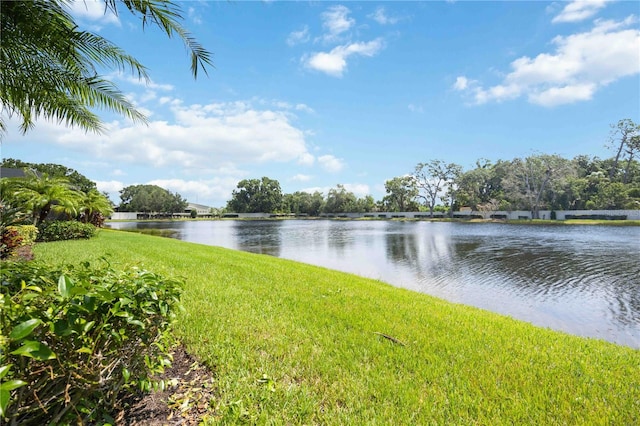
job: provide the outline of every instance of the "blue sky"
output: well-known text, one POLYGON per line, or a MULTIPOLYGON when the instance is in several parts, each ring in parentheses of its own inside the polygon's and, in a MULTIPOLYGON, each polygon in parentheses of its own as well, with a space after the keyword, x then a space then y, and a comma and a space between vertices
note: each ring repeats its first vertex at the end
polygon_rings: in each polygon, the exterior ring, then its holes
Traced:
POLYGON ((199 1, 179 2, 185 17, 184 24, 213 55, 215 68, 196 80, 191 77, 187 52, 181 42, 148 27, 144 32, 137 21, 126 14, 103 16, 103 4, 87 0, 72 7, 82 27, 94 30, 138 58, 149 70, 152 82, 146 86, 128 75, 108 74, 149 118, 149 126, 131 123, 120 117, 102 114, 110 131, 100 136, 42 120, 24 136, 12 125, 2 144, 2 156, 32 162, 58 163, 78 170, 119 201, 118 190, 132 184, 155 184, 179 193, 192 202, 223 207, 240 179, 268 176, 279 181, 284 192, 327 190, 340 183, 360 196, 369 194, 382 199, 385 180, 412 172, 417 163, 439 158, 471 169, 479 158, 508 160, 538 153, 558 154, 569 158, 581 154, 610 157, 605 147, 611 124, 628 117, 640 123, 640 3, 634 1, 544 2, 469 2, 229 2, 199 1))

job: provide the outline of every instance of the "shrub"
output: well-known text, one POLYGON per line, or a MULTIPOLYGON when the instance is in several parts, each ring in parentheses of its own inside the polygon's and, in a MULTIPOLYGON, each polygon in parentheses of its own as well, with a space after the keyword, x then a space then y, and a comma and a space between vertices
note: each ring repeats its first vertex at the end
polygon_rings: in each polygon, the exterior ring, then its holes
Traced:
POLYGON ((6 227, 2 232, 0 236, 0 259, 4 259, 10 256, 16 249, 22 245, 23 238, 15 228, 16 227, 6 227))
POLYGON ((4 259, 11 257, 16 257, 30 259, 32 256, 30 247, 35 241, 39 230, 34 225, 13 225, 4 227, 0 236, 0 258, 4 259))
POLYGON ((181 282, 135 268, 119 272, 112 269, 108 264, 55 267, 37 262, 3 262, 1 266, 2 277, 0 300, 0 422, 10 419, 15 424, 113 423, 109 410, 113 410, 119 392, 137 387, 144 390, 163 385, 163 382, 153 382, 150 378, 171 363, 168 352, 169 328, 179 307, 181 282))
POLYGON ((49 222, 44 222, 39 229, 38 241, 55 241, 77 239, 88 239, 94 236, 96 232, 96 227, 92 224, 73 221, 53 221, 49 222))

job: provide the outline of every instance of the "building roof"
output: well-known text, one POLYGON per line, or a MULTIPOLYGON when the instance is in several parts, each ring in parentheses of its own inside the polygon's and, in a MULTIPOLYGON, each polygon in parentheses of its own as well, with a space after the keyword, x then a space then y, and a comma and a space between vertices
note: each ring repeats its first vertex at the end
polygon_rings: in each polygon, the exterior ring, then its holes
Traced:
POLYGON ((0 170, 0 178, 8 178, 25 177, 26 175, 24 169, 14 168, 1 167, 0 170))

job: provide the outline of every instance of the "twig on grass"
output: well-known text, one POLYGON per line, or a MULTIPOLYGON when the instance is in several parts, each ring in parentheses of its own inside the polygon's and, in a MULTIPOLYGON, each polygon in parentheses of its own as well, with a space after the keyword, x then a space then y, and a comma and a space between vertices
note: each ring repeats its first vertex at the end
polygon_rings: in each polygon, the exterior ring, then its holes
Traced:
POLYGON ((406 346, 406 344, 399 340, 393 337, 383 333, 378 332, 374 332, 374 334, 376 334, 385 338, 393 342, 402 346, 406 346))

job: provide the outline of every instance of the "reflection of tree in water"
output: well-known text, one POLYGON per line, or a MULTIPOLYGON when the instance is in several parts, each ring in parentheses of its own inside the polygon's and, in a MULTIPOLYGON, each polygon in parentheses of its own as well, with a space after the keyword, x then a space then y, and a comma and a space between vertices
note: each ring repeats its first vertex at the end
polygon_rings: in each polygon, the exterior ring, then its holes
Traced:
POLYGON ((440 277, 445 276, 453 269, 453 263, 452 240, 446 235, 435 233, 418 234, 414 233, 392 232, 386 234, 386 251, 388 259, 398 267, 410 269, 415 275, 418 281, 428 281, 433 282, 438 281, 440 277))
POLYGON ((408 262, 411 264, 417 264, 419 256, 416 238, 415 234, 391 233, 386 234, 387 254, 388 258, 396 262, 408 262))
POLYGON ((328 231, 328 235, 327 239, 328 245, 335 253, 338 257, 348 255, 351 247, 353 247, 356 241, 356 234, 358 234, 358 246, 365 246, 365 236, 358 233, 358 231, 353 229, 354 222, 350 222, 332 221, 328 231))
POLYGON ((263 221, 234 221, 234 229, 239 249, 254 253, 271 255, 276 257, 280 256, 281 246, 281 240, 280 229, 282 225, 281 221, 277 220, 267 220, 263 221))

